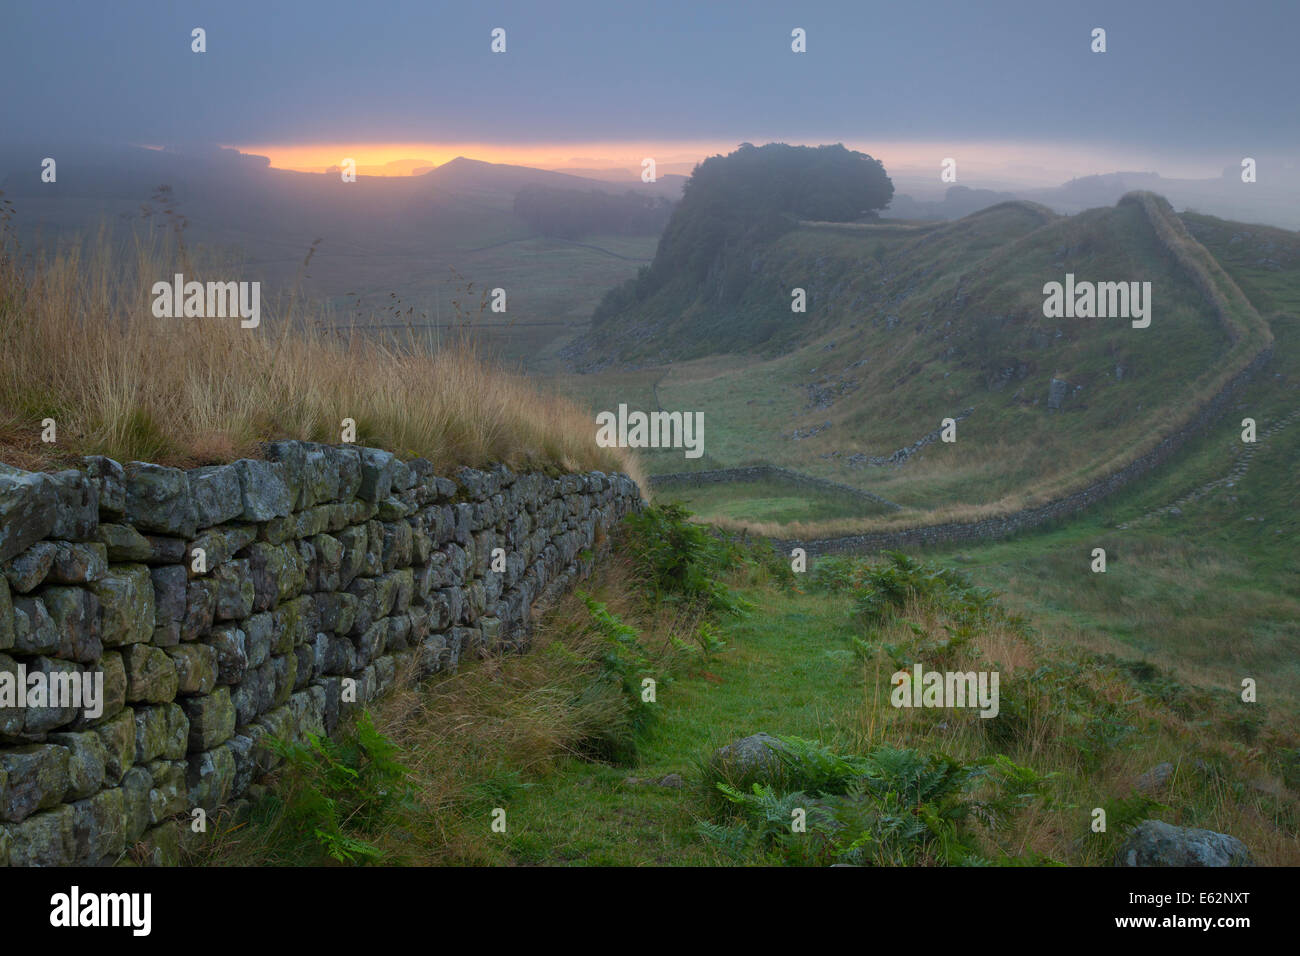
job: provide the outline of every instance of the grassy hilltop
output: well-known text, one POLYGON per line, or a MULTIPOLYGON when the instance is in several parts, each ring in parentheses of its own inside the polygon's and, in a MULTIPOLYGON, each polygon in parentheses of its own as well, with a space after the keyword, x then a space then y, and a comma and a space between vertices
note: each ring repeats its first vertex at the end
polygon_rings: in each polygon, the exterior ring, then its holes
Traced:
MULTIPOLYGON (((770 242, 755 260, 766 277, 743 299, 747 308, 782 312, 780 330, 751 350, 689 358, 698 347, 717 352, 732 342, 683 314, 654 339, 682 349, 683 358, 633 373, 606 372, 570 379, 570 391, 601 408, 619 400, 652 408, 705 410, 705 458, 690 462, 668 450, 645 455, 653 473, 771 463, 862 488, 902 506, 902 510, 872 517, 834 501, 808 513, 793 498, 735 486, 738 498, 761 497, 748 512, 733 498, 725 512, 703 508, 732 528, 809 537, 985 517, 1043 503, 1118 469, 1183 424, 1272 338, 1261 310, 1272 310, 1272 301, 1247 296, 1161 199, 1137 194, 1117 206, 1063 218, 1021 201, 1002 204, 945 225, 805 224, 770 242), (1136 330, 1123 318, 1047 319, 1042 312, 1044 282, 1062 281, 1068 272, 1081 281, 1151 281, 1153 301, 1151 327, 1136 330), (808 290, 808 313, 789 312, 789 288, 808 290), (958 419, 956 443, 937 442, 940 422, 958 419), (901 450, 909 456, 900 464, 878 463, 901 450)), ((699 491, 681 492, 697 506, 699 491)))

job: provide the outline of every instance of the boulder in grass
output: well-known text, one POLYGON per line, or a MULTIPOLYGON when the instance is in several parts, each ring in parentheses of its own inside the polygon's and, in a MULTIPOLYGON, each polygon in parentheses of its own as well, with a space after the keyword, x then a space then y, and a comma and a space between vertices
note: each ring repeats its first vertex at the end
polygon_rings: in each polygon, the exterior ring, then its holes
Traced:
POLYGON ((711 768, 723 779, 740 788, 747 788, 754 783, 774 784, 781 779, 784 765, 779 755, 789 750, 778 738, 761 732, 737 740, 716 750, 711 759, 711 768))
POLYGON ((1235 837, 1209 830, 1174 826, 1157 820, 1146 820, 1136 826, 1117 854, 1115 865, 1131 867, 1158 866, 1183 867, 1218 867, 1254 865, 1251 855, 1243 843, 1235 837))

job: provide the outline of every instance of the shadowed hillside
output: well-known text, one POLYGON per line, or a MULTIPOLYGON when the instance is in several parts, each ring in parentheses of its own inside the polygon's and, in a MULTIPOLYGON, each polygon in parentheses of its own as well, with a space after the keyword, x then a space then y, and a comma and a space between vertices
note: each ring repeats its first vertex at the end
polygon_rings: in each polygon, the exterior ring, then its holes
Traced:
MULTIPOLYGON (((658 344, 652 401, 667 409, 704 409, 708 423, 705 460, 691 464, 669 450, 649 453, 654 472, 771 463, 858 487, 904 506, 890 515, 794 523, 782 530, 801 537, 979 519, 1045 503, 1115 472, 1190 424, 1207 402, 1268 348, 1273 336, 1251 302, 1159 197, 1138 193, 1111 207, 1062 218, 1028 202, 1004 203, 946 225, 805 224, 772 240, 753 255, 761 279, 746 287, 741 299, 774 325, 762 348, 737 355, 723 318, 702 308, 657 327, 637 315, 612 318, 611 346, 635 350, 641 337, 658 344), (1069 273, 1082 282, 1150 282, 1150 326, 1136 329, 1129 317, 1049 318, 1044 316, 1044 283, 1063 282, 1069 273), (790 311, 790 289, 807 291, 807 313, 790 311), (724 351, 734 352, 663 365, 664 357, 724 351), (941 441, 942 420, 955 420, 955 442, 941 441)), ((612 370, 571 386, 600 407, 642 399, 612 370)), ((729 523, 774 532, 780 527, 757 517, 747 525, 732 512, 729 523)), ((712 300, 711 278, 700 285, 700 303, 712 300)))

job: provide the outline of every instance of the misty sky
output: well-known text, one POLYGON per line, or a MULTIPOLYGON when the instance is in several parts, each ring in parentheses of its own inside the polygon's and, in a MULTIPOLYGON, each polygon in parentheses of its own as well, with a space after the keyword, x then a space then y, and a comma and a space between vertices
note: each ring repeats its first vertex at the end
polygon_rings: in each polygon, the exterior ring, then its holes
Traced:
POLYGON ((1300 140, 1295 45, 1300 32, 1300 3, 1205 0, 1066 2, 1055 0, 796 3, 655 0, 641 4, 593 0, 499 3, 193 0, 182 2, 6 0, 0 22, 0 136, 11 142, 94 141, 145 144, 477 143, 718 142, 994 141, 1064 145, 1166 157, 1205 157, 1216 170, 1245 155, 1295 152, 1300 140), (509 49, 501 56, 488 50, 492 27, 505 27, 509 49), (808 33, 808 53, 791 53, 789 31, 797 25, 808 33), (207 28, 207 53, 190 52, 190 29, 207 28), (1090 31, 1106 28, 1108 53, 1090 53, 1090 31))

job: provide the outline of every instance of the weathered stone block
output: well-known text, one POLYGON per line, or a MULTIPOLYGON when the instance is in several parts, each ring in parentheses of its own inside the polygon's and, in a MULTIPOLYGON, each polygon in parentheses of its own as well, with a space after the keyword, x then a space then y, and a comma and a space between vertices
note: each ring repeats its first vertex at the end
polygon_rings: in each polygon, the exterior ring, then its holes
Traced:
POLYGON ((58 499, 58 507, 54 524, 50 532, 50 537, 72 541, 83 541, 93 536, 98 523, 98 495, 95 486, 83 472, 73 469, 50 474, 53 489, 58 499))
POLYGON ((31 591, 44 581, 52 568, 57 548, 55 543, 47 541, 40 541, 33 544, 21 553, 9 559, 3 566, 3 573, 13 591, 24 595, 31 591))
POLYGON ((298 504, 299 508, 310 508, 317 504, 334 501, 339 497, 340 481, 339 469, 334 458, 325 447, 317 445, 308 445, 305 450, 302 484, 298 504))
POLYGON ((394 470, 395 456, 389 452, 372 448, 359 448, 361 459, 361 483, 356 495, 365 501, 378 503, 388 497, 391 492, 391 486, 394 470))
POLYGON ((185 617, 188 581, 185 568, 179 565, 150 568, 150 575, 154 593, 155 625, 160 627, 171 623, 183 621, 185 617))
POLYGON ((165 651, 171 659, 176 669, 178 680, 177 693, 182 696, 204 695, 210 693, 217 686, 218 660, 216 650, 212 646, 201 643, 189 643, 184 645, 169 648, 165 651))
POLYGON ((136 749, 135 741, 136 719, 134 711, 126 709, 95 727, 93 732, 98 735, 104 746, 105 762, 105 783, 112 785, 119 784, 125 772, 134 764, 136 749))
POLYGON ((319 629, 314 598, 310 595, 303 595, 276 608, 273 612, 272 654, 288 654, 293 647, 311 641, 319 629))
POLYGON ((100 524, 96 530, 96 541, 106 547, 108 561, 113 563, 136 562, 148 561, 152 554, 152 548, 147 538, 134 528, 124 524, 100 524))
POLYGON ((177 669, 171 658, 161 649, 146 644, 133 644, 124 649, 122 654, 127 680, 127 702, 163 703, 173 700, 176 696, 178 685, 177 669))
POLYGON ((6 465, 0 465, 0 563, 21 553, 35 543, 49 536, 58 518, 59 499, 51 478, 46 474, 28 472, 6 465))
POLYGON ((254 588, 253 610, 264 611, 281 602, 289 600, 300 593, 305 583, 305 575, 301 560, 294 545, 275 545, 259 542, 248 546, 248 566, 254 588))
MULTIPOLYGON (((48 731, 71 724, 77 718, 85 698, 86 689, 83 665, 48 657, 39 656, 21 661, 27 672, 28 694, 28 706, 21 711, 23 718, 23 736, 30 740, 41 740, 48 731)), ((90 688, 92 692, 96 689, 92 684, 90 688)))
POLYGON ((126 512, 126 495, 125 472, 121 464, 114 460, 103 456, 85 456, 82 460, 85 473, 95 492, 100 517, 110 519, 121 518, 126 512))
POLYGON ((381 547, 381 561, 385 571, 391 571, 397 568, 404 568, 412 563, 413 545, 414 536, 410 524, 403 520, 383 523, 383 537, 381 547))
POLYGON ((74 862, 76 849, 73 827, 73 811, 69 806, 63 805, 34 815, 17 825, 7 828, 9 836, 8 861, 10 867, 67 866, 74 862))
POLYGON ((346 589, 362 570, 365 566, 369 538, 367 530, 364 526, 347 527, 339 534, 338 539, 342 547, 342 561, 340 569, 340 587, 346 589))
POLYGON ((97 542, 75 543, 60 541, 55 543, 55 551, 53 563, 47 578, 47 583, 60 584, 87 584, 97 580, 108 572, 108 550, 105 544, 97 542))
POLYGON ((20 822, 38 811, 48 809, 59 804, 68 790, 70 781, 69 770, 70 753, 66 748, 53 744, 34 744, 0 750, 0 768, 7 773, 8 783, 0 809, 0 819, 9 822, 20 822))
POLYGON ((68 771, 68 787, 63 799, 68 802, 88 797, 97 792, 104 785, 108 755, 101 736, 93 731, 50 734, 49 743, 64 747, 69 752, 68 771))
POLYGON ((229 747, 215 746, 211 749, 189 756, 187 774, 187 802, 190 807, 200 807, 210 812, 219 807, 231 794, 236 774, 235 756, 229 747))
POLYGON ((358 601, 355 595, 347 593, 319 592, 313 596, 315 603, 319 631, 320 630, 343 634, 349 633, 354 623, 358 601))
POLYGON ((315 669, 317 673, 345 675, 351 674, 357 667, 357 652, 351 641, 339 635, 321 632, 316 635, 314 645, 315 669))
POLYGON ((110 565, 110 571, 90 586, 99 601, 101 610, 101 640, 106 647, 148 642, 154 629, 155 619, 153 587, 148 567, 144 565, 110 565))
POLYGON ((272 707, 275 694, 275 676, 269 663, 254 670, 250 670, 240 684, 231 688, 231 697, 236 713, 236 727, 244 727, 272 707))
POLYGON ((296 664, 296 675, 294 680, 293 689, 297 691, 308 685, 315 676, 314 667, 315 661, 314 648, 312 644, 305 644, 293 648, 293 654, 296 664))
POLYGON ((245 558, 228 562, 211 575, 217 586, 214 616, 217 621, 242 619, 252 613, 256 597, 255 586, 250 573, 249 561, 245 558))
POLYGON ((150 823, 156 825, 169 818, 190 809, 187 805, 187 760, 158 760, 149 764, 148 770, 152 780, 152 786, 149 793, 149 811, 150 823))
POLYGON ((288 699, 294 688, 297 672, 297 660, 295 655, 291 653, 281 656, 273 657, 268 663, 274 682, 273 706, 280 706, 288 699))
POLYGON ((211 628, 214 620, 218 587, 217 582, 209 579, 189 581, 187 588, 186 612, 181 627, 181 640, 186 641, 196 640, 211 628))
POLYGON ((270 655, 274 641, 274 626, 275 620, 272 614, 266 611, 251 616, 241 623, 245 636, 245 645, 246 667, 250 670, 261 666, 270 655))
POLYGON ((194 501, 197 528, 209 528, 240 517, 244 510, 243 494, 238 471, 231 464, 191 469, 188 473, 189 488, 194 501))
POLYGON ((140 531, 189 538, 194 536, 197 525, 197 514, 185 471, 145 462, 129 462, 125 468, 127 522, 140 531))
POLYGON ((152 787, 152 779, 146 768, 137 766, 127 771, 121 786, 124 804, 125 843, 129 846, 137 841, 144 833, 149 825, 149 794, 152 787))
POLYGON ((235 728, 235 710, 228 687, 221 686, 207 696, 182 699, 182 706, 189 720, 189 750, 209 751, 231 737, 235 728))
POLYGON ((78 587, 53 587, 44 589, 41 596, 59 637, 57 653, 62 658, 89 664, 98 660, 103 652, 100 630, 100 609, 98 600, 92 592, 78 587))
POLYGON ((243 505, 242 519, 246 521, 261 522, 289 515, 292 510, 293 498, 285 478, 285 470, 282 463, 244 459, 234 463, 241 485, 243 505))
POLYGON ((357 660, 360 665, 365 666, 383 653, 386 642, 388 626, 388 619, 384 618, 374 622, 363 634, 356 637, 357 660))
POLYGON ((185 711, 174 702, 152 706, 134 707, 134 741, 135 745, 134 764, 144 765, 160 757, 166 759, 180 759, 185 755, 189 736, 189 724, 185 711))
POLYGON ((43 654, 56 652, 60 644, 60 635, 42 599, 38 597, 27 597, 13 599, 14 651, 26 654, 43 654))
POLYGON ((238 684, 243 678, 248 665, 246 634, 241 628, 230 625, 213 628, 209 634, 203 639, 203 643, 209 645, 214 649, 218 666, 217 683, 223 685, 238 684))

